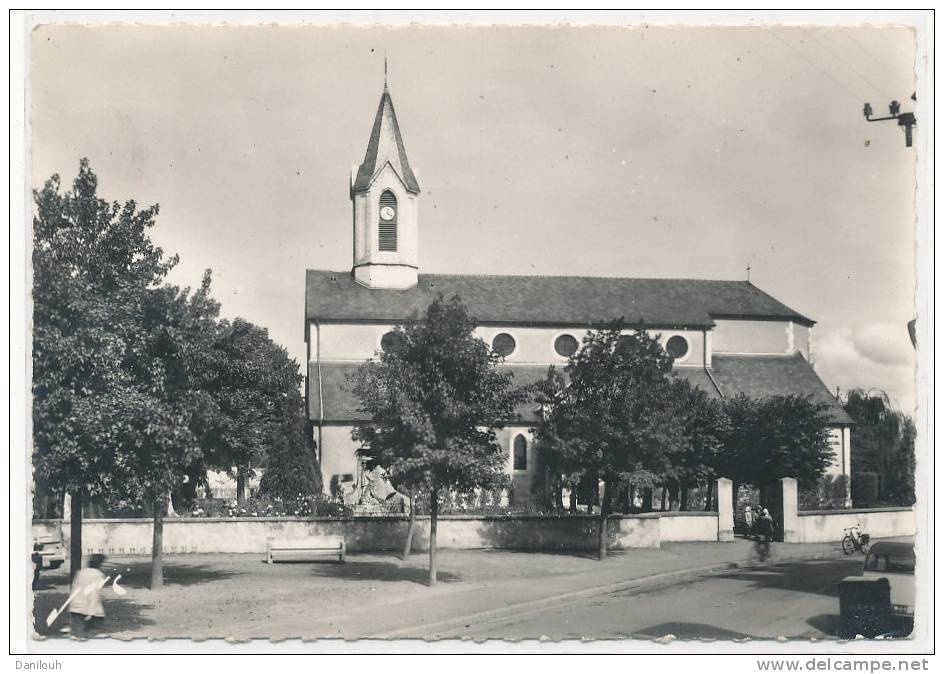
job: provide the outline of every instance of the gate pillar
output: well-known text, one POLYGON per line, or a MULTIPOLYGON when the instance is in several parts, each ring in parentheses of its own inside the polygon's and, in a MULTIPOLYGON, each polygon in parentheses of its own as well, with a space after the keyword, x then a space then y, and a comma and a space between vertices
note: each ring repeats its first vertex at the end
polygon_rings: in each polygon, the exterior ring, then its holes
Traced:
POLYGON ((732 498, 732 480, 725 478, 719 478, 716 482, 718 525, 717 540, 720 542, 730 542, 734 540, 734 518, 732 498))
POLYGON ((798 527, 798 491, 796 479, 788 477, 780 479, 780 498, 782 518, 782 541, 789 543, 801 542, 798 527))

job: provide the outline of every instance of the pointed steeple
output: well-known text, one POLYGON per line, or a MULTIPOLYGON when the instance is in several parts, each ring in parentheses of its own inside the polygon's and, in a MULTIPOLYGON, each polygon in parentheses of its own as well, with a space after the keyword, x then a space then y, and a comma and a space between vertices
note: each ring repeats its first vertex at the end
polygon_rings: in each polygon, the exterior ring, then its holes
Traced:
POLYGON ((403 182, 407 191, 417 194, 421 191, 408 160, 394 110, 392 99, 387 89, 386 72, 384 89, 376 115, 364 160, 359 167, 352 188, 352 192, 364 191, 368 189, 374 177, 388 162, 403 182))

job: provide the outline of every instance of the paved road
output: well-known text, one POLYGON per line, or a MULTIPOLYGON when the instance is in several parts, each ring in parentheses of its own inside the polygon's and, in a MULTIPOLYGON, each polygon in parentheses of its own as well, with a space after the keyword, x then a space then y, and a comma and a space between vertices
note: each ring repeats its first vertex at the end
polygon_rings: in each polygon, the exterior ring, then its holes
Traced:
POLYGON ((838 619, 838 584, 845 576, 857 574, 861 568, 861 556, 846 560, 826 560, 784 564, 755 569, 742 569, 660 589, 642 592, 629 590, 582 600, 561 606, 468 626, 455 630, 426 636, 430 638, 457 637, 523 639, 546 637, 551 639, 598 638, 661 638, 671 634, 678 638, 701 639, 775 638, 807 638, 833 635, 838 619))

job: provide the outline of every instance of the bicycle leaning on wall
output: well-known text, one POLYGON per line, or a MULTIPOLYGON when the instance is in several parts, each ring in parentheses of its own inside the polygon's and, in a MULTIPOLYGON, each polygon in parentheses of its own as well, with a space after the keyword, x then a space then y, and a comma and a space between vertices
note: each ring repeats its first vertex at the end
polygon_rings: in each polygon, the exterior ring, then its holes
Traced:
POLYGON ((841 546, 844 553, 849 555, 857 551, 866 554, 870 541, 870 535, 861 532, 860 524, 854 526, 843 530, 845 534, 841 542, 841 546))

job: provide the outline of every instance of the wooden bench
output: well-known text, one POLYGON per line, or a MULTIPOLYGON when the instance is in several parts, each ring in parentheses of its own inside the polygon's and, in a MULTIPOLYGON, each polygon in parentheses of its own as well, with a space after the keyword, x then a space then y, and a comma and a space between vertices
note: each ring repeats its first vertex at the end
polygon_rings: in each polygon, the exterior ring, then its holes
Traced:
POLYGON ((343 537, 339 536, 312 536, 301 538, 267 538, 267 563, 271 564, 277 561, 303 561, 318 557, 337 557, 338 562, 343 563, 345 559, 346 549, 343 537))

